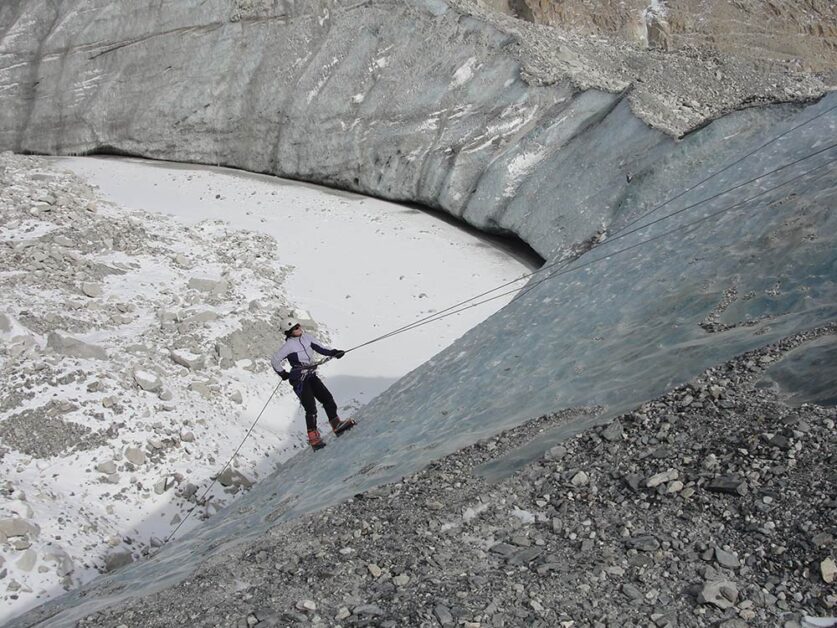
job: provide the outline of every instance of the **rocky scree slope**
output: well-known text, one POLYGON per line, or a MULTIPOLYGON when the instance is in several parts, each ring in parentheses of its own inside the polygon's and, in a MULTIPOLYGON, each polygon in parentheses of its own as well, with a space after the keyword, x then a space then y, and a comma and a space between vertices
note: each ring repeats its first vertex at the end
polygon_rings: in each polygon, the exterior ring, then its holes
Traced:
MULTIPOLYGON (((489 483, 480 472, 513 449, 540 437, 565 417, 550 414, 459 451, 400 481, 358 494, 344 503, 272 528, 264 537, 213 557, 185 581, 166 591, 80 618, 77 626, 382 626, 660 626, 769 626, 800 627, 805 617, 833 616, 837 601, 835 465, 835 408, 806 404, 790 407, 764 374, 791 351, 836 332, 834 325, 791 337, 708 370, 682 387, 552 448, 508 479, 489 483)), ((595 415, 597 408, 576 410, 595 415)), ((32 621, 49 615, 35 612, 32 621)))
MULTIPOLYGON (((70 589, 100 573, 121 566, 157 546, 195 503, 246 432, 250 420, 239 420, 245 402, 266 396, 276 383, 262 347, 275 341, 276 317, 291 310, 280 294, 285 270, 278 262, 273 239, 208 221, 189 228, 165 217, 110 208, 89 185, 37 158, 1 153, 0 158, 0 378, 3 392, 0 410, 0 600, 11 609, 59 586, 70 589)), ((257 431, 193 517, 195 522, 216 511, 272 468, 267 461, 297 443, 257 431)))
POLYGON ((585 0, 572 3, 548 0, 526 0, 515 2, 492 0, 479 3, 539 24, 544 24, 572 33, 608 39, 612 46, 630 50, 619 43, 628 43, 635 50, 626 54, 626 58, 641 59, 640 50, 650 49, 681 51, 691 58, 713 63, 727 63, 731 58, 749 64, 754 68, 779 70, 805 70, 823 74, 823 79, 833 84, 837 65, 837 7, 827 0, 743 0, 733 3, 722 0, 678 0, 672 3, 661 0, 634 0, 615 2, 608 0, 585 0))

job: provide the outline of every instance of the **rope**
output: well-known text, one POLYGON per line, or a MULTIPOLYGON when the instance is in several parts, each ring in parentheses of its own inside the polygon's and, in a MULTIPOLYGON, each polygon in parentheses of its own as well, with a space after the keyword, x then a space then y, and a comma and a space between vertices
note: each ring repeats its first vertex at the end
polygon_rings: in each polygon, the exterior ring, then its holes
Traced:
MULTIPOLYGON (((267 401, 250 427, 239 445, 228 461, 221 470, 214 478, 201 497, 197 502, 186 514, 173 531, 169 534, 164 543, 168 542, 185 522, 195 509, 203 502, 205 498, 216 482, 218 478, 230 465, 253 430, 272 399, 278 390, 282 382, 280 382, 274 389, 267 401)), ((313 371, 319 366, 331 360, 331 356, 313 364, 302 367, 302 370, 313 371)))
MULTIPOLYGON (((542 283, 559 276, 565 275, 592 265, 600 261, 610 259, 615 256, 677 232, 682 229, 697 225, 713 217, 750 202, 761 196, 829 165, 837 160, 833 159, 826 163, 804 172, 778 185, 763 191, 756 195, 691 222, 662 233, 604 256, 590 260, 581 265, 570 268, 563 267, 558 269, 546 277, 535 282, 524 291, 518 294, 518 298, 532 290, 542 283)), ((428 324, 437 320, 460 313, 466 310, 517 292, 516 290, 511 290, 478 302, 465 306, 458 310, 450 312, 436 319, 431 320, 422 324, 428 324)), ((663 217, 654 222, 667 218, 663 217)))
MULTIPOLYGON (((835 105, 788 129, 692 185, 675 195, 668 198, 643 214, 616 230, 606 242, 613 241, 621 231, 632 226, 643 219, 719 175, 792 132, 811 123, 821 117, 837 109, 835 105)), ((421 325, 425 321, 430 322, 440 315, 488 295, 509 286, 534 276, 558 265, 571 263, 572 260, 555 262, 523 275, 482 293, 478 294, 446 308, 401 327, 347 350, 346 353, 366 346, 421 325)), ((699 202, 704 202, 762 178, 792 164, 788 164, 774 170, 749 180, 724 192, 699 202)), ((591 249, 605 243, 603 242, 594 245, 591 249)))
POLYGON ((697 187, 728 170, 773 143, 784 137, 793 131, 809 124, 817 119, 834 110, 837 109, 837 104, 806 120, 788 129, 720 169, 678 194, 666 200, 622 227, 623 229, 631 226, 645 217, 654 213, 674 200, 680 198, 697 187))
POLYGON ((191 509, 186 514, 173 531, 169 534, 163 543, 168 543, 169 541, 186 521, 195 509, 205 500, 206 496, 215 484, 218 478, 230 465, 253 430, 272 399, 278 390, 281 382, 276 386, 256 418, 240 443, 228 461, 217 475, 212 480, 212 481, 206 489, 201 497, 191 509))
MULTIPOLYGON (((557 267, 556 272, 560 271, 573 263, 574 259, 554 262, 517 278, 455 304, 351 348, 347 352, 355 350, 399 334, 464 311, 478 305, 515 293, 516 289, 502 293, 481 301, 476 300, 523 280, 557 267)), ((837 147, 835 143, 796 160, 785 164, 717 193, 647 223, 626 231, 630 227, 655 212, 669 202, 682 196, 685 192, 673 197, 625 225, 611 237, 592 246, 587 252, 606 245, 717 198, 837 147)), ((780 186, 776 186, 731 207, 735 207, 742 203, 750 201, 780 186)), ((719 174, 738 162, 733 163, 714 174, 719 174)), ((553 277, 556 273, 550 273, 547 278, 553 277)), ((707 181, 712 177, 708 177, 700 183, 707 181)), ((540 285, 538 281, 532 285, 540 285)), ((528 289, 519 295, 525 294, 528 289)), ((837 108, 836 106, 827 111, 837 108)), ((769 142, 761 146, 766 146, 769 142)))

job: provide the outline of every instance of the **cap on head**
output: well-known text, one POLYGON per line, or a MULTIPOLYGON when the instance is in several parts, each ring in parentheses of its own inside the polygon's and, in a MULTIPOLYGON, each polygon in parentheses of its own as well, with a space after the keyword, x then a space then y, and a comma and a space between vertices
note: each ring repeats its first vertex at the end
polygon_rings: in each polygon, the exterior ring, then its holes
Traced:
POLYGON ((294 328, 301 324, 298 320, 292 317, 288 317, 283 323, 283 330, 286 335, 289 335, 294 328))

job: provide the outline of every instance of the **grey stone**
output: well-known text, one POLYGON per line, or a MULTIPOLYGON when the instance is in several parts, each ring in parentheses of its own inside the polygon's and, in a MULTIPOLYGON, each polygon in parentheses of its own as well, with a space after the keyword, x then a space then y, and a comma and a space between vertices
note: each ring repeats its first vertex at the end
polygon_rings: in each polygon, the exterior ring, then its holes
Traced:
POLYGON ((526 565, 530 563, 543 553, 543 549, 538 547, 530 547, 515 552, 515 553, 506 559, 510 565, 526 565))
POLYGON ((675 469, 668 469, 668 470, 654 475, 648 478, 646 482, 646 487, 651 488, 659 486, 659 485, 670 481, 675 480, 679 477, 678 471, 675 469))
POLYGON ((833 535, 826 532, 822 532, 817 534, 812 537, 812 542, 815 547, 825 547, 829 546, 833 544, 833 535))
POLYGON ((0 531, 8 538, 21 537, 25 536, 36 537, 40 534, 40 527, 36 524, 30 522, 20 518, 8 518, 0 519, 0 531))
POLYGON ((352 614, 361 617, 373 617, 382 616, 386 614, 379 606, 372 604, 364 604, 356 606, 352 610, 352 614))
POLYGON ((233 350, 226 344, 219 342, 215 346, 215 351, 218 357, 219 363, 222 368, 228 368, 234 364, 234 357, 233 350))
POLYGON ((17 568, 24 572, 31 572, 34 568, 37 561, 37 553, 32 549, 26 549, 17 560, 15 564, 17 568))
POLYGON ((107 461, 97 465, 96 470, 101 473, 108 475, 116 473, 117 469, 116 464, 112 461, 107 461))
POLYGON ((93 298, 102 296, 102 290, 101 285, 89 282, 82 283, 82 292, 87 296, 93 298))
POLYGON ((443 626, 451 626, 455 624, 453 616, 451 613, 449 608, 440 604, 435 606, 434 610, 434 614, 439 622, 443 626))
POLYGON ((107 353, 104 348, 96 345, 86 343, 78 339, 60 332, 52 332, 48 335, 47 342, 47 346, 57 353, 70 357, 74 357, 86 359, 107 360, 107 353))
POLYGON ((641 535, 630 538, 626 543, 628 547, 645 552, 653 552, 660 548, 660 542, 654 535, 641 535))
POLYGON ((210 399, 212 396, 212 390, 205 383, 201 382, 191 382, 188 387, 191 391, 195 392, 206 399, 210 399))
POLYGON ((614 419, 602 432, 602 437, 609 442, 615 442, 621 440, 624 432, 621 422, 617 419, 614 419))
POLYGON ((546 460, 555 461, 562 459, 567 453, 567 449, 563 446, 559 445, 549 449, 545 455, 546 460))
POLYGON ((492 546, 489 551, 498 554, 503 557, 507 558, 511 556, 518 551, 518 548, 512 545, 505 543, 499 543, 492 546))
POLYGON ((726 580, 718 580, 705 583, 698 597, 698 602, 702 604, 711 604, 723 610, 734 606, 738 598, 738 591, 736 583, 726 580))
POLYGON ((74 563, 66 551, 56 548, 44 553, 43 560, 57 563, 56 572, 59 577, 65 577, 73 573, 75 569, 74 563))
POLYGON ((643 601, 644 597, 643 593, 635 586, 629 583, 622 584, 621 592, 626 595, 630 599, 634 601, 643 601))
POLYGON ((190 279, 188 283, 188 288, 217 295, 223 294, 229 287, 228 283, 224 280, 214 280, 203 278, 199 278, 195 277, 190 279))
POLYGON ((252 481, 251 481, 239 471, 227 467, 218 475, 218 483, 225 487, 233 487, 231 486, 242 487, 248 489, 252 487, 252 481))
POLYGON ((133 372, 133 379, 141 389, 151 393, 161 391, 163 385, 161 379, 155 374, 149 371, 138 369, 133 372))
POLYGON ((820 571, 823 581, 828 584, 835 582, 835 578, 837 578, 837 565, 832 557, 828 557, 820 562, 820 571))
POLYGON ((706 487, 708 491, 724 493, 732 495, 743 496, 747 494, 748 488, 746 482, 735 476, 721 476, 712 480, 706 487))
POLYGON ((578 487, 586 486, 589 482, 589 477, 587 473, 583 471, 578 471, 571 479, 571 485, 578 487))
POLYGON ((136 447, 127 447, 124 452, 125 458, 131 463, 137 466, 144 464, 146 460, 146 456, 145 452, 141 449, 136 447))
POLYGON ((168 476, 166 476, 157 481, 154 486, 154 492, 159 495, 164 493, 171 487, 172 483, 172 479, 168 476))
POLYGON ((715 547, 714 553, 716 561, 723 567, 730 569, 735 569, 740 567, 740 562, 736 554, 728 552, 719 547, 715 547))
POLYGON ((170 353, 171 358, 174 362, 191 370, 199 370, 203 368, 205 363, 204 356, 185 350, 175 350, 170 353))
POLYGON ((53 242, 57 245, 65 247, 72 247, 74 244, 73 240, 67 237, 62 235, 57 236, 53 237, 53 242))
POLYGON ((106 555, 104 569, 106 572, 110 572, 120 568, 133 562, 133 558, 131 552, 126 550, 113 552, 106 555))

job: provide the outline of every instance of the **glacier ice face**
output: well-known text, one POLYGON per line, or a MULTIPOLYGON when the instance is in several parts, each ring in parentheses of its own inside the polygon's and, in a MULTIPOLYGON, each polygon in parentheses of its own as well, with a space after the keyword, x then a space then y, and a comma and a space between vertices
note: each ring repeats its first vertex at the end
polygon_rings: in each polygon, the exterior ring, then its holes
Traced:
MULTIPOLYGON (((835 319, 835 156, 837 94, 806 107, 781 105, 732 113, 676 141, 634 117, 624 94, 575 90, 570 84, 531 85, 522 80, 513 37, 437 2, 384 3, 285 3, 267 10, 257 3, 136 1, 129 4, 84 0, 59 4, 10 0, 0 10, 0 149, 64 154, 106 150, 180 161, 215 163, 313 181, 440 208, 484 230, 517 234, 555 266, 537 276, 523 295, 370 403, 357 418, 362 424, 325 456, 300 455, 227 511, 150 560, 97 581, 83 599, 75 592, 36 613, 67 609, 51 621, 57 626, 125 595, 151 592, 187 576, 199 562, 235 540, 261 533, 273 523, 396 479, 463 445, 543 413, 598 404, 606 408, 605 417, 631 408, 731 355, 835 319), (640 224, 683 209, 669 218, 632 233, 631 221, 783 132, 812 120, 660 209, 640 224), (689 205, 818 151, 817 155, 688 210, 689 205), (574 270, 534 284, 562 266, 566 255, 585 251, 604 234, 609 237, 573 261, 574 270)), ((564 429, 578 430, 591 420, 581 418, 564 429)))

